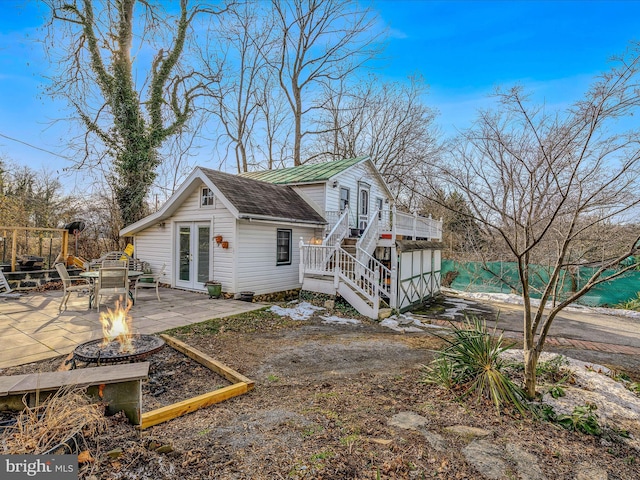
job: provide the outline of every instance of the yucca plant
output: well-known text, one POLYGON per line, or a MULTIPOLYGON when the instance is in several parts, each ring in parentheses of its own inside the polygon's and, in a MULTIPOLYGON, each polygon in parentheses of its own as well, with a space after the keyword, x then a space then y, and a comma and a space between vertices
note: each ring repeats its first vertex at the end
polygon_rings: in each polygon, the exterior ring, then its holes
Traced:
POLYGON ((526 410, 524 393, 503 371, 504 363, 499 354, 509 349, 513 345, 506 345, 502 334, 495 336, 496 331, 488 332, 485 321, 475 316, 465 318, 464 324, 460 327, 454 325, 453 338, 441 337, 448 344, 427 368, 427 374, 424 380, 429 383, 434 383, 451 390, 462 389, 461 397, 471 396, 477 400, 484 398, 491 400, 499 413, 504 405, 512 405, 522 413, 526 410))

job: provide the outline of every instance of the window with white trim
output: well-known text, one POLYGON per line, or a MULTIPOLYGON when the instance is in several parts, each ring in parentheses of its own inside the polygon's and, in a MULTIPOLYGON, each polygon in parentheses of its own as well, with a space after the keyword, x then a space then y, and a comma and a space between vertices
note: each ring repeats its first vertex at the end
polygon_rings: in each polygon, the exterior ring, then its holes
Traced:
POLYGON ((342 212, 348 208, 349 202, 349 197, 350 193, 349 189, 345 187, 341 187, 340 190, 340 199, 339 206, 340 212, 342 212))
POLYGON ((290 265, 292 262, 292 230, 288 229, 277 229, 277 265, 290 265))
POLYGON ((207 187, 203 187, 201 190, 201 206, 212 206, 214 203, 214 194, 212 190, 207 187))
POLYGON ((378 211, 378 219, 381 220, 382 220, 383 201, 383 199, 378 197, 377 199, 376 197, 376 203, 378 211))

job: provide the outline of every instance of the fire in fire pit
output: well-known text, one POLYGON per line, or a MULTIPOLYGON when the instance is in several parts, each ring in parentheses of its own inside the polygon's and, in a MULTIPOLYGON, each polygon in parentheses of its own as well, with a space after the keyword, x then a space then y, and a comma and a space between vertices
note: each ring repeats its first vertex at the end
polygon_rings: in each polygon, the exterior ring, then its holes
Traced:
POLYGON ((161 339, 152 335, 145 335, 131 334, 131 317, 129 313, 132 305, 129 301, 125 308, 118 301, 114 310, 107 309, 107 313, 101 313, 100 318, 103 330, 103 339, 93 340, 80 344, 75 348, 72 361, 74 365, 76 360, 89 363, 103 364, 108 363, 131 362, 139 361, 160 350, 166 343, 161 339))
POLYGON ((131 353, 133 350, 131 330, 131 317, 129 313, 132 306, 132 302, 128 302, 124 308, 118 300, 115 309, 111 310, 107 307, 107 313, 100 313, 100 319, 103 331, 103 347, 115 341, 120 345, 119 353, 131 353))

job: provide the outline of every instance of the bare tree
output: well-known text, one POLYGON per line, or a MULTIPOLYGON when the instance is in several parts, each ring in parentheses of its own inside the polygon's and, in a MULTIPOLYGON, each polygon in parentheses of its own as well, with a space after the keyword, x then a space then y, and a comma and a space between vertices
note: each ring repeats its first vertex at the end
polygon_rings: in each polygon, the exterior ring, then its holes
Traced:
POLYGON ((351 158, 361 155, 369 155, 389 185, 400 204, 411 210, 418 206, 413 197, 418 186, 410 181, 420 179, 428 167, 440 153, 441 147, 435 122, 436 112, 425 103, 427 87, 420 78, 410 78, 408 83, 400 82, 383 82, 374 76, 367 81, 351 87, 327 91, 322 106, 319 130, 324 132, 317 137, 315 157, 336 159, 341 158, 351 158))
POLYGON ((214 40, 213 44, 222 46, 205 57, 205 71, 214 72, 224 72, 211 98, 214 105, 211 109, 218 120, 233 152, 238 173, 248 171, 251 164, 256 164, 254 150, 258 143, 256 132, 257 125, 262 121, 262 107, 264 103, 270 103, 272 98, 264 95, 265 85, 272 85, 272 72, 267 65, 267 59, 271 54, 273 43, 271 32, 273 25, 273 15, 259 2, 245 2, 230 8, 229 13, 213 32, 214 40))
POLYGON ((317 133, 303 125, 304 121, 318 106, 312 102, 314 88, 319 95, 321 86, 328 87, 341 79, 348 77, 361 67, 379 51, 376 19, 371 9, 360 9, 357 3, 350 0, 272 0, 275 16, 273 35, 277 42, 275 53, 266 57, 276 72, 280 87, 285 95, 293 117, 293 155, 294 165, 300 165, 303 137, 317 133))
POLYGON ((640 232, 637 227, 618 231, 625 235, 623 248, 618 237, 616 249, 608 240, 608 225, 626 221, 640 206, 640 137, 637 131, 611 133, 640 107, 638 44, 635 45, 610 71, 599 77, 582 99, 564 113, 549 113, 542 107, 533 107, 519 88, 498 92, 499 107, 498 111, 481 113, 474 127, 464 133, 452 155, 440 164, 428 180, 432 192, 444 185, 463 194, 472 210, 457 212, 472 218, 494 240, 493 245, 502 245, 517 265, 519 287, 524 303, 524 349, 526 394, 535 396, 537 362, 553 321, 561 310, 584 295, 596 285, 621 275, 634 266, 624 261, 640 251, 640 232), (594 273, 573 291, 560 292, 568 272, 584 264, 597 267, 594 273), (536 262, 549 263, 549 277, 540 293, 539 305, 533 302, 531 281, 536 262))
POLYGON ((91 156, 102 151, 101 145, 113 163, 111 180, 116 187, 116 198, 124 225, 137 221, 147 213, 145 198, 156 176, 156 170, 162 160, 157 151, 166 140, 181 133, 193 116, 197 100, 214 81, 186 67, 182 62, 189 39, 192 23, 199 14, 218 14, 213 9, 200 6, 190 8, 187 0, 180 0, 177 17, 164 23, 167 16, 159 6, 140 0, 107 0, 103 3, 92 0, 47 0, 51 11, 48 48, 51 58, 59 64, 57 76, 53 78, 50 94, 66 98, 85 128, 83 164, 90 162, 91 156), (150 49, 156 50, 147 66, 140 65, 150 49), (160 38, 163 32, 175 32, 172 39, 160 38), (148 72, 147 78, 139 79, 140 72, 148 72))
POLYGON ((442 241, 447 249, 442 253, 445 258, 456 260, 469 259, 469 255, 483 251, 484 247, 484 240, 481 230, 476 221, 472 218, 471 209, 465 196, 456 191, 447 192, 443 189, 435 189, 432 195, 438 200, 434 201, 421 197, 418 212, 423 215, 429 215, 443 220, 442 233, 442 241))
POLYGON ((14 226, 55 228, 61 226, 69 216, 73 215, 77 208, 76 203, 73 198, 63 193, 62 185, 54 173, 45 169, 38 171, 24 165, 16 165, 11 162, 0 160, 0 225, 7 226, 14 226))
POLYGON ((266 161, 266 169, 282 168, 290 164, 293 157, 291 145, 291 136, 292 124, 285 98, 283 98, 282 92, 277 85, 277 80, 266 72, 262 78, 258 104, 262 118, 258 130, 263 140, 256 143, 256 150, 266 161))

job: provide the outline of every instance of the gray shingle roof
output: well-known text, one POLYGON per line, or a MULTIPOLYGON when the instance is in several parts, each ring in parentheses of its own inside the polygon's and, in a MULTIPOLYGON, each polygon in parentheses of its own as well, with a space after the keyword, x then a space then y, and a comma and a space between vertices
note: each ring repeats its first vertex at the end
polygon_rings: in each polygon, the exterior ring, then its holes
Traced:
POLYGON ((240 215, 253 215, 288 221, 325 224, 324 218, 319 214, 290 187, 285 185, 277 185, 201 167, 202 171, 238 211, 240 215))

